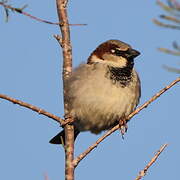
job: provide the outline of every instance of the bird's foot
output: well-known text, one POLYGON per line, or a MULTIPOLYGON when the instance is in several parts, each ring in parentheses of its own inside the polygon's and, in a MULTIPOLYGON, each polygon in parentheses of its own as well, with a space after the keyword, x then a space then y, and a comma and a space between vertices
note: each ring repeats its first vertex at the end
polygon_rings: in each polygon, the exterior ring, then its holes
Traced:
POLYGON ((61 126, 63 127, 67 124, 71 124, 75 121, 74 120, 71 115, 67 114, 65 114, 64 117, 65 121, 64 119, 64 124, 61 126))
POLYGON ((120 119, 119 122, 119 127, 122 137, 123 140, 124 138, 124 134, 127 132, 128 128, 127 123, 127 119, 124 117, 120 119))

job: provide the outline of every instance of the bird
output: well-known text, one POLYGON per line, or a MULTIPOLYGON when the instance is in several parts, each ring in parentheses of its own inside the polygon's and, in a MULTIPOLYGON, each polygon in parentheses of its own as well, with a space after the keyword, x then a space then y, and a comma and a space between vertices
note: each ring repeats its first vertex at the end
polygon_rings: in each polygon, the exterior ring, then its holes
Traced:
MULTIPOLYGON (((119 123, 120 119, 127 117, 130 113, 134 111, 138 104, 140 99, 141 93, 141 89, 140 80, 138 74, 134 68, 134 59, 141 54, 140 52, 134 49, 128 44, 124 42, 119 40, 113 39, 102 43, 91 53, 87 60, 87 63, 81 63, 78 67, 74 69, 71 75, 65 82, 65 90, 67 94, 65 98, 66 102, 68 102, 70 115, 74 120, 73 124, 75 128, 74 135, 75 139, 80 132, 86 131, 90 131, 91 133, 98 134, 105 130, 109 130, 110 129, 119 123)), ((52 144, 65 144, 65 133, 63 129, 60 133, 59 133, 49 141, 52 144)))

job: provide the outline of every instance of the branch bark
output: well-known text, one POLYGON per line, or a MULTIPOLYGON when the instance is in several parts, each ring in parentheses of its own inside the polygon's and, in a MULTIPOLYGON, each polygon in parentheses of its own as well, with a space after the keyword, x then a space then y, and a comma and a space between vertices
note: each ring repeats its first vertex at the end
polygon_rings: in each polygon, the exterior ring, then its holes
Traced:
POLYGON ((159 156, 164 150, 168 145, 169 144, 164 144, 158 151, 148 164, 147 164, 145 168, 139 172, 139 174, 136 178, 135 180, 139 180, 143 178, 141 177, 144 177, 146 174, 148 170, 156 161, 159 156))
MULTIPOLYGON (((64 94, 64 106, 65 116, 68 121, 73 121, 73 119, 69 117, 68 104, 68 102, 66 102, 66 93, 65 82, 67 78, 69 78, 70 75, 72 71, 72 49, 70 39, 70 32, 68 19, 67 10, 67 6, 68 0, 56 0, 58 17, 59 17, 59 21, 61 22, 60 28, 62 36, 62 40, 61 44, 63 53, 63 74, 64 94)), ((68 180, 74 180, 74 166, 73 162, 74 158, 74 126, 69 124, 66 124, 64 130, 65 128, 65 155, 66 159, 65 168, 65 179, 68 180)))
MULTIPOLYGON (((22 8, 16 8, 9 5, 5 4, 5 2, 0 2, 0 5, 4 7, 4 8, 8 10, 9 8, 12 12, 13 11, 28 17, 34 20, 44 23, 54 25, 60 25, 63 23, 61 22, 57 22, 59 23, 49 21, 44 19, 39 18, 28 13, 23 11, 24 7, 22 8)), ((85 25, 87 24, 68 24, 71 26, 78 26, 85 25)))
POLYGON ((0 98, 3 99, 4 99, 11 102, 15 104, 17 104, 21 106, 26 108, 31 109, 31 110, 43 115, 48 117, 58 122, 62 125, 68 124, 64 121, 64 120, 57 116, 49 112, 48 112, 45 110, 31 104, 18 100, 3 94, 0 94, 0 98))
POLYGON ((180 30, 180 26, 173 25, 169 24, 166 24, 161 22, 156 19, 153 19, 153 22, 157 25, 168 28, 180 30))

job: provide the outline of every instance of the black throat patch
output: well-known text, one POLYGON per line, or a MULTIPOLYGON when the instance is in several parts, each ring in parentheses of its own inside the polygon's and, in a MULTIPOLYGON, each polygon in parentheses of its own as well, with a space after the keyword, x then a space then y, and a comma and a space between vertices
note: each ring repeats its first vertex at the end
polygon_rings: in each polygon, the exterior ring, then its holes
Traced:
POLYGON ((134 63, 132 62, 128 64, 129 65, 123 68, 116 67, 110 66, 108 66, 108 73, 107 71, 108 78, 110 78, 112 80, 113 84, 119 83, 122 87, 124 87, 128 85, 132 79, 132 71, 134 63))

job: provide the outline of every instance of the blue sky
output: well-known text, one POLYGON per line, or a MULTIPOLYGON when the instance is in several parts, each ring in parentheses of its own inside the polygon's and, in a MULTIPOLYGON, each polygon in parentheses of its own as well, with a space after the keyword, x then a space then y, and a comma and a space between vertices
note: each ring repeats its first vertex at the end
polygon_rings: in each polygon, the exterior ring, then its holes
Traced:
MULTIPOLYGON (((166 85, 178 77, 177 74, 168 72, 161 67, 164 64, 175 67, 179 67, 179 58, 159 52, 156 48, 161 47, 171 48, 171 43, 175 40, 179 41, 179 31, 160 28, 152 23, 152 19, 164 12, 157 6, 155 1, 132 1, 128 0, 124 1, 116 0, 106 1, 102 0, 96 1, 89 1, 71 0, 69 4, 69 15, 70 23, 87 23, 87 26, 77 26, 71 27, 71 36, 73 48, 73 63, 75 67, 82 62, 85 62, 91 51, 102 42, 111 39, 118 39, 128 43, 141 52, 141 56, 136 59, 135 66, 140 76, 142 85, 142 95, 140 104, 144 103, 148 99, 166 85)), ((118 131, 109 137, 102 143, 80 163, 76 170, 76 179, 80 180, 87 179, 124 179, 128 180, 135 179, 138 173, 147 163, 163 143, 169 143, 168 147, 149 171, 145 179, 179 179, 180 144, 179 141, 180 135, 179 128, 180 124, 179 119, 180 85, 178 84, 162 96, 130 121, 128 131, 123 141, 118 131)), ((59 34, 59 29, 57 26, 40 23, 18 14, 12 12, 8 23, 4 23, 4 11, 0 7, 0 47, 1 51, 0 56, 0 93, 8 95, 40 107, 59 116, 63 117, 62 83, 61 79, 62 69, 62 58, 61 49, 52 34, 59 34)), ((63 148, 49 144, 48 141, 52 137, 61 129, 57 123, 50 119, 36 113, 13 104, 4 100, 0 100, 0 117, 1 121, 0 132, 0 140, 1 144, 0 153, 0 159, 1 179, 24 179, 28 180, 37 179, 44 179, 44 174, 48 174, 50 180, 64 179, 64 153, 63 148)), ((54 1, 20 0, 11 0, 9 4, 19 7, 25 4, 28 4, 26 11, 38 17, 57 22, 56 6, 54 1)), ((77 155, 83 151, 96 140, 99 136, 94 135, 87 132, 81 133, 76 142, 76 147, 75 154, 77 155)))

